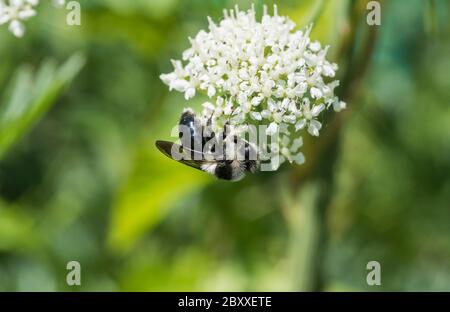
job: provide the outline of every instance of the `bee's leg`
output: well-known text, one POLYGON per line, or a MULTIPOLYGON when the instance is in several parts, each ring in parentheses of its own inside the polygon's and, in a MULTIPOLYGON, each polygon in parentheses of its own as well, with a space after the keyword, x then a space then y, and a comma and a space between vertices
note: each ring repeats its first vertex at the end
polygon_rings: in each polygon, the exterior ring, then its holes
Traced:
POLYGON ((203 129, 203 139, 202 137, 203 146, 209 141, 215 138, 215 134, 212 130, 212 118, 214 114, 214 112, 212 112, 206 123, 205 127, 203 129))
POLYGON ((206 125, 207 127, 211 127, 212 123, 212 119, 214 112, 215 111, 213 111, 207 121, 206 125))
POLYGON ((229 133, 230 134, 232 130, 231 128, 231 124, 230 122, 231 118, 235 112, 236 108, 234 108, 229 116, 227 121, 225 122, 224 127, 223 135, 222 136, 224 141, 227 137, 229 133))
POLYGON ((222 134, 222 139, 225 140, 230 132, 231 132, 231 128, 230 128, 231 126, 229 121, 227 121, 224 125, 224 130, 222 134))

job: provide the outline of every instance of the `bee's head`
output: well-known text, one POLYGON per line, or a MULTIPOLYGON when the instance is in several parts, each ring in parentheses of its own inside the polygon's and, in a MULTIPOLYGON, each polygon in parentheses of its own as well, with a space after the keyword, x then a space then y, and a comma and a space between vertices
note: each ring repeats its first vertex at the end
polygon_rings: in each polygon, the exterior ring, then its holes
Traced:
POLYGON ((183 111, 182 115, 181 113, 179 124, 182 125, 189 127, 193 127, 194 123, 198 122, 197 121, 197 119, 193 110, 189 108, 185 108, 183 111))

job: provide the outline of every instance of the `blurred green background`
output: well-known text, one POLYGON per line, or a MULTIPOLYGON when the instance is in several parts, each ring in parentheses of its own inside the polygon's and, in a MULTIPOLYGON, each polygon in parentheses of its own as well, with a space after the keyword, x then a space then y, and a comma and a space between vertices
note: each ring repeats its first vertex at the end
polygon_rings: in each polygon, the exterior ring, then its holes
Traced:
MULTIPOLYGON (((204 98, 196 98, 186 103, 182 94, 170 92, 157 76, 171 70, 170 58, 179 58, 189 44, 188 37, 207 27, 207 15, 218 21, 224 8, 249 8, 248 1, 209 0, 167 0, 162 1, 82 0, 81 27, 65 25, 66 10, 56 9, 43 0, 37 16, 26 22, 27 32, 23 39, 15 39, 4 26, 0 26, 0 291, 302 291, 306 290, 347 291, 433 291, 450 290, 450 2, 443 0, 383 0, 381 26, 368 27, 366 0, 279 1, 279 12, 288 16, 301 27, 314 20, 312 38, 331 45, 329 58, 339 64, 340 96, 349 103, 346 112, 328 114, 322 136, 305 142, 305 166, 284 165, 278 172, 261 172, 236 183, 222 182, 165 158, 154 148, 154 139, 170 139, 170 132, 184 106, 198 107, 204 98), (66 286, 66 264, 73 259, 81 263, 82 286, 66 286), (382 286, 367 286, 367 263, 373 259, 381 263, 382 286)), ((262 1, 254 1, 258 12, 262 13, 262 1)))

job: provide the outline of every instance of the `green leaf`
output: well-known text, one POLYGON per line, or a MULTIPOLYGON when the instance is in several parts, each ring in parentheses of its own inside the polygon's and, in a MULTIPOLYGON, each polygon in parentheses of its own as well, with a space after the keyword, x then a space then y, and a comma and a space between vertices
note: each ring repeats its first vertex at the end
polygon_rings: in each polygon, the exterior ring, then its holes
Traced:
POLYGON ((29 248, 37 245, 38 237, 33 231, 34 221, 31 217, 22 211, 19 206, 9 205, 0 200, 0 252, 8 251, 21 248, 29 248))
POLYGON ((438 29, 438 21, 436 3, 434 0, 430 0, 430 1, 425 2, 424 17, 424 24, 425 32, 429 35, 437 34, 436 33, 438 29))
POLYGON ((34 75, 30 67, 26 66, 22 66, 17 69, 15 76, 8 87, 0 106, 0 161, 8 150, 24 136, 48 110, 55 102, 57 98, 83 67, 85 60, 82 56, 77 54, 73 56, 65 63, 58 68, 56 64, 52 61, 44 61, 34 75))
POLYGON ((147 142, 138 149, 132 170, 128 180, 120 192, 113 206, 111 223, 108 240, 109 247, 116 252, 123 252, 128 250, 142 235, 145 231, 149 231, 161 221, 168 213, 175 202, 209 182, 213 181, 213 178, 204 173, 171 160, 158 151, 152 142, 147 142))

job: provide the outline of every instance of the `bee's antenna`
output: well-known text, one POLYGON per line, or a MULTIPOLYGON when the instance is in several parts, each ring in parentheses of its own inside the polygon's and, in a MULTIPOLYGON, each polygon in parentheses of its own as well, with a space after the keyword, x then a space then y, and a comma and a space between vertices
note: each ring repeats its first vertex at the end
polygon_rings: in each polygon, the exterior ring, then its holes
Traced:
MULTIPOLYGON (((206 128, 206 135, 209 136, 205 138, 210 138, 214 136, 215 136, 215 134, 212 130, 211 127, 212 123, 212 119, 214 115, 216 108, 214 108, 214 109, 209 117, 206 122, 206 123, 207 124, 202 127, 206 128)), ((204 129, 202 132, 203 137, 205 134, 204 129)), ((204 137, 203 139, 205 139, 204 137)))
POLYGON ((227 138, 226 137, 227 128, 229 128, 230 124, 231 117, 232 117, 234 113, 237 108, 236 106, 235 108, 233 108, 229 116, 228 115, 228 119, 224 125, 224 130, 223 137, 224 135, 223 139, 227 138))
POLYGON ((216 108, 217 107, 215 107, 210 116, 207 122, 207 125, 210 126, 212 122, 212 118, 214 115, 216 108))

